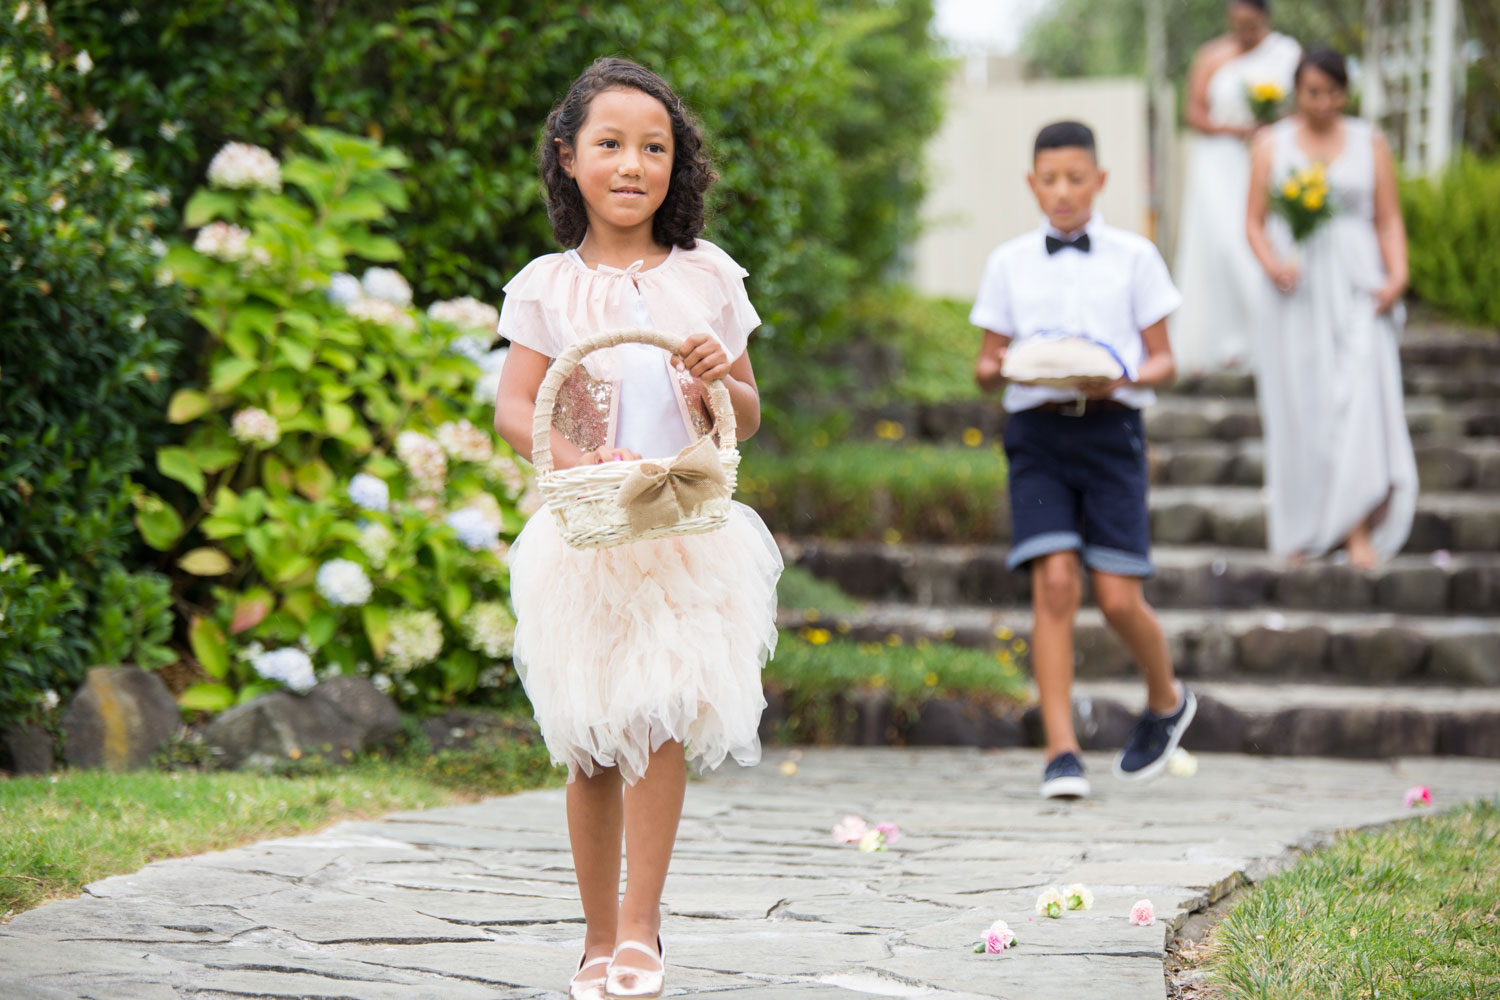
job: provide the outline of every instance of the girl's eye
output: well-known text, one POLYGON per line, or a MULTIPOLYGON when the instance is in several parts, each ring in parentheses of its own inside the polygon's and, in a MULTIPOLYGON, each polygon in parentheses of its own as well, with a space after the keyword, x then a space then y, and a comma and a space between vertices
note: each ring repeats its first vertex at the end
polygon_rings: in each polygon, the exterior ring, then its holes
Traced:
POLYGON ((600 141, 599 145, 608 148, 614 148, 618 146, 617 140, 613 139, 605 139, 600 141))
POLYGON ((647 146, 648 152, 657 153, 665 153, 666 149, 664 145, 656 143, 652 143, 647 146))

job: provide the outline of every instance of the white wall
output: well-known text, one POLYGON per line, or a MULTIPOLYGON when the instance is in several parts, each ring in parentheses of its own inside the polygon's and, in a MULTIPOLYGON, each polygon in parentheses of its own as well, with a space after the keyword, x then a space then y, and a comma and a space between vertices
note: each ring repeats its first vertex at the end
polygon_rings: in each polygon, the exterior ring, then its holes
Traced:
POLYGON ((1082 121, 1095 131, 1102 165, 1109 171, 1108 182, 1095 206, 1110 224, 1144 234, 1150 234, 1147 110, 1147 93, 1143 81, 1125 78, 1054 81, 1017 81, 970 84, 958 73, 948 89, 948 109, 943 126, 927 147, 929 192, 923 208, 924 230, 913 252, 913 283, 922 293, 972 299, 987 253, 1002 241, 1038 225, 1042 216, 1024 178, 1031 167, 1034 134, 1044 125, 1064 118, 1082 121))

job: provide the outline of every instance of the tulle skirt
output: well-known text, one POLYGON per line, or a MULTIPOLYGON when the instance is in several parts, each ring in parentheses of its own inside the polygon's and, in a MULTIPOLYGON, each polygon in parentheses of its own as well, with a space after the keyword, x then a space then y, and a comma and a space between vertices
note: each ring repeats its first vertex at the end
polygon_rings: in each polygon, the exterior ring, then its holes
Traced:
POLYGON ((726 525, 711 533, 663 538, 600 549, 573 549, 563 542, 551 513, 544 508, 528 521, 510 555, 512 599, 517 619, 514 660, 553 760, 588 775, 617 766, 628 783, 644 775, 651 753, 670 741, 684 742, 688 759, 703 769, 718 767, 728 755, 747 766, 760 760, 758 726, 765 705, 760 672, 776 645, 776 587, 783 561, 772 537, 754 510, 735 502, 726 525))

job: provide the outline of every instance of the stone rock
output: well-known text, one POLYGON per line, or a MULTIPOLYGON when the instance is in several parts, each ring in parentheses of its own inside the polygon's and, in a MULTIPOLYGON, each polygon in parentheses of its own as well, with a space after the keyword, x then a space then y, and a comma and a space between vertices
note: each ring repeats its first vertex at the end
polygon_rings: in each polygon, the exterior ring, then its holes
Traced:
POLYGON ((1450 591, 1451 579, 1447 571, 1437 566, 1393 567, 1375 582, 1376 599, 1381 607, 1407 613, 1435 613, 1447 611, 1450 605, 1450 591))
POLYGON ((1248 510, 1228 510, 1215 510, 1211 515, 1213 541, 1219 544, 1240 548, 1265 549, 1267 540, 1267 528, 1264 512, 1258 509, 1248 510))
POLYGON ((1500 610, 1500 565, 1480 565, 1463 567, 1455 572, 1452 583, 1452 604, 1455 611, 1493 614, 1500 610))
POLYGON ((1262 427, 1258 412, 1253 411, 1229 411, 1215 425, 1215 434, 1219 439, 1234 441, 1258 438, 1262 436, 1262 427))
POLYGON ((1214 437, 1212 419, 1198 409, 1161 407, 1156 409, 1145 423, 1149 441, 1177 441, 1198 440, 1214 437))
POLYGON ((812 544, 804 554, 801 564, 817 577, 830 580, 851 596, 876 599, 898 599, 906 597, 900 566, 888 552, 871 547, 830 550, 812 544))
POLYGON ((1224 446, 1215 444, 1207 447, 1179 447, 1168 462, 1168 480, 1178 485, 1217 485, 1228 478, 1233 456, 1224 446))
POLYGON ((1234 485, 1254 486, 1258 487, 1264 485, 1264 449, 1247 447, 1242 449, 1236 458, 1230 474, 1230 483, 1234 485))
POLYGON ((1290 569, 1277 580, 1273 588, 1275 602, 1289 607, 1340 610, 1369 608, 1374 601, 1374 583, 1360 571, 1345 565, 1315 563, 1290 569))
POLYGON ((989 546, 970 557, 960 571, 962 580, 961 590, 969 602, 999 606, 1031 603, 1030 577, 1028 573, 1010 571, 1005 564, 1007 552, 989 546))
POLYGON ((182 725, 180 709, 159 676, 134 666, 128 667, 93 667, 63 715, 64 754, 72 767, 123 770, 148 767, 157 751, 182 725))
POLYGON ((1182 737, 1182 746, 1190 751, 1239 753, 1244 751, 1251 727, 1250 719, 1243 713, 1229 705, 1207 694, 1196 693, 1198 705, 1194 719, 1182 737))
POLYGON ((1210 514, 1202 505, 1190 501, 1152 509, 1150 515, 1152 541, 1158 544, 1188 544, 1200 542, 1210 535, 1210 514))
MULTIPOLYGON (((1080 696, 1075 694, 1073 700, 1073 719, 1075 732, 1083 750, 1118 750, 1124 743, 1137 718, 1136 714, 1117 701, 1108 698, 1080 696)), ((1029 744, 1036 746, 1045 746, 1045 735, 1039 706, 1033 705, 1023 713, 1022 722, 1029 744)))
POLYGON ((1224 676, 1233 672, 1236 664, 1235 639, 1224 626, 1215 620, 1205 622, 1195 630, 1180 635, 1181 644, 1172 650, 1174 669, 1183 676, 1206 677, 1224 676))
POLYGON ((904 738, 907 745, 926 746, 1016 747, 1027 745, 1025 730, 1020 720, 1010 716, 996 715, 984 705, 958 698, 944 697, 930 699, 919 706, 916 720, 906 730, 904 738))
POLYGON ((1454 548, 1452 526, 1448 518, 1438 512, 1419 508, 1415 513, 1410 534, 1402 551, 1410 553, 1427 553, 1442 549, 1450 549, 1454 548))
POLYGON ((0 770, 6 770, 17 775, 44 775, 50 773, 55 763, 52 735, 42 726, 36 723, 17 723, 0 734, 0 770))
POLYGON ((1437 752, 1443 754, 1495 758, 1500 758, 1500 711, 1453 713, 1442 717, 1439 722, 1437 752))
POLYGON ((1319 706, 1287 709, 1256 720, 1249 738, 1249 749, 1253 752, 1287 755, 1381 758, 1428 755, 1436 752, 1438 723, 1435 717, 1415 709, 1385 708, 1366 706, 1319 706))
POLYGON ((439 715, 422 720, 421 727, 433 750, 438 751, 494 742, 500 739, 514 739, 527 742, 535 742, 539 731, 530 720, 465 709, 451 709, 439 715))
POLYGON ((1493 685, 1500 684, 1500 630, 1491 627, 1439 636, 1433 642, 1427 669, 1427 675, 1450 682, 1493 685))
POLYGON ((1475 456, 1473 488, 1490 493, 1500 491, 1500 449, 1486 449, 1475 456))
POLYGON ((1272 573, 1264 566, 1231 562, 1220 559, 1192 565, 1158 565, 1156 575, 1144 583, 1147 599, 1154 607, 1211 607, 1217 609, 1253 607, 1264 603, 1269 595, 1272 573))
POLYGON ((1500 507, 1490 509, 1463 510, 1452 517, 1452 548, 1462 551, 1500 551, 1500 507))
POLYGON ((1333 672, 1358 681, 1388 681, 1415 677, 1421 673, 1429 647, 1429 640, 1419 632, 1401 627, 1373 627, 1333 635, 1330 644, 1330 665, 1333 672))
POLYGON ((326 680, 304 696, 282 691, 269 693, 219 715, 204 729, 203 743, 218 755, 223 767, 265 769, 282 760, 316 756, 336 762, 388 743, 401 729, 401 719, 394 702, 364 677, 342 676, 326 680))
POLYGON ((1075 626, 1074 637, 1076 670, 1079 677, 1097 678, 1129 675, 1134 672, 1132 657, 1124 644, 1107 625, 1081 625, 1075 626))
POLYGON ((1326 669, 1330 642, 1329 632, 1317 625, 1293 629, 1254 628, 1240 635, 1236 643, 1236 651, 1239 664, 1246 672, 1286 676, 1302 676, 1320 673, 1326 669))
POLYGON ((1439 491, 1461 489, 1469 485, 1474 477, 1474 458, 1460 446, 1448 445, 1428 445, 1418 450, 1416 454, 1420 488, 1425 491, 1439 491))

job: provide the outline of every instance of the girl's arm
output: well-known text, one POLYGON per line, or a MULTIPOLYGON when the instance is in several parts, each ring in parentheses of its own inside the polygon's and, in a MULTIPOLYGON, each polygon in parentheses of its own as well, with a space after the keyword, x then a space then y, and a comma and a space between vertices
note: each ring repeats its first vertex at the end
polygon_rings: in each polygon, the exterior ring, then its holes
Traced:
MULTIPOLYGON (((517 454, 532 462, 532 431, 536 397, 551 360, 545 355, 532 349, 513 343, 506 358, 498 391, 495 410, 495 429, 517 454)), ((604 461, 615 457, 631 459, 640 457, 626 450, 601 448, 591 452, 583 452, 553 427, 550 435, 554 467, 560 469, 604 461)))
POLYGON ((1252 155, 1250 182, 1246 213, 1246 235, 1250 248, 1265 271, 1281 292, 1290 293, 1296 286, 1299 276, 1297 265, 1281 261, 1271 245, 1265 226, 1269 203, 1270 172, 1274 147, 1274 136, 1268 129, 1256 141, 1252 155))
POLYGON ((984 328, 982 345, 975 369, 975 381, 983 391, 990 391, 1001 387, 1005 381, 1002 374, 1005 357, 1012 337, 984 328))
POLYGON ((1376 292, 1377 308, 1382 314, 1395 306, 1405 293, 1408 281, 1407 237, 1400 209, 1393 157, 1387 141, 1382 132, 1376 131, 1374 137, 1375 188, 1374 193, 1374 223, 1387 278, 1385 285, 1376 292))
POLYGON ((1214 122, 1210 115, 1208 89, 1212 76, 1233 54, 1224 39, 1216 39, 1207 43, 1200 48, 1190 67, 1185 112, 1186 124, 1203 135, 1230 134, 1247 138, 1255 129, 1221 125, 1214 122))
POLYGON ((748 351, 744 351, 733 362, 729 362, 726 353, 717 340, 706 334, 693 334, 684 340, 677 352, 683 366, 691 375, 705 382, 722 377, 724 386, 728 389, 735 415, 737 439, 743 441, 754 435, 760 426, 761 412, 758 389, 748 351))

